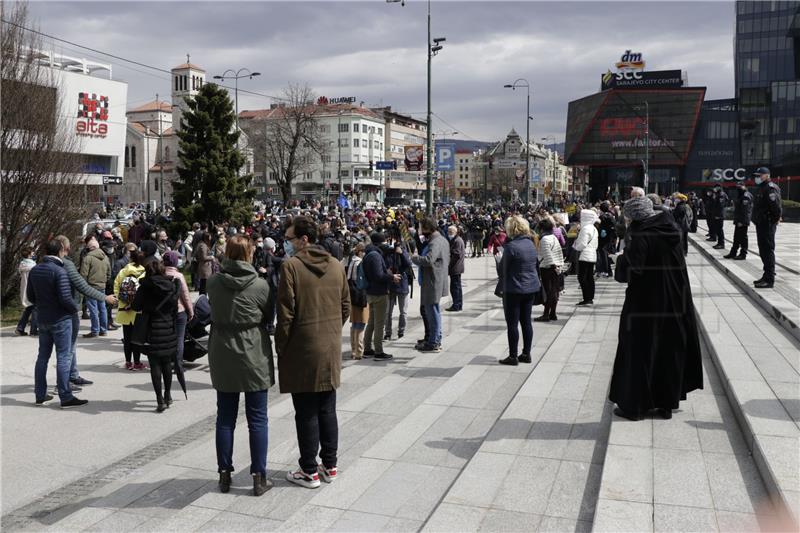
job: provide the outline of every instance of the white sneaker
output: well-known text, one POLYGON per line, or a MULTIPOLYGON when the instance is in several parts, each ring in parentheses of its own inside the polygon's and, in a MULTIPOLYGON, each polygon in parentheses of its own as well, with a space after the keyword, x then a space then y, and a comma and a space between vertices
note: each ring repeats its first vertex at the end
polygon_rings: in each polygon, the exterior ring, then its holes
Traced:
POLYGON ((337 467, 333 467, 328 470, 323 464, 319 464, 317 468, 318 475, 324 482, 328 483, 332 483, 337 477, 337 467))
POLYGON ((318 473, 308 474, 301 470, 303 469, 297 469, 299 470, 287 472, 286 478, 288 481, 304 487, 312 489, 320 487, 320 482, 318 473))

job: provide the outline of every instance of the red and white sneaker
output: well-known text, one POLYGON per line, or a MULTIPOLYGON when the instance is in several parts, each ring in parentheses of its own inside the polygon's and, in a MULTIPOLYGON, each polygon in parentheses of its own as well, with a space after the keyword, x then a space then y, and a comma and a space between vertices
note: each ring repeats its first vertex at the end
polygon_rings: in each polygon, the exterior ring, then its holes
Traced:
POLYGON ((125 368, 130 371, 134 370, 134 364, 131 362, 126 362, 125 364, 125 368))
POLYGON ((317 471, 319 476, 324 482, 328 483, 332 483, 337 477, 337 467, 327 468, 323 464, 318 464, 317 471))
POLYGON ((139 362, 141 363, 134 363, 133 365, 133 369, 136 370, 148 370, 149 368, 146 364, 139 362))
POLYGON ((320 487, 320 482, 318 473, 308 474, 301 470, 303 469, 297 469, 299 470, 287 472, 286 479, 290 482, 310 489, 314 489, 320 487))

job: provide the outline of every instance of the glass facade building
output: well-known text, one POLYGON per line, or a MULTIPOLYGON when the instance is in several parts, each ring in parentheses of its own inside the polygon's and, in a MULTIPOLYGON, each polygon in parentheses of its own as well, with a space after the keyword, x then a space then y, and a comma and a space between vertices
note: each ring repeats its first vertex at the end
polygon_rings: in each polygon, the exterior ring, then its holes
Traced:
POLYGON ((800 1, 738 1, 736 6, 735 73, 735 94, 739 105, 740 165, 748 169, 762 165, 770 167, 774 176, 800 176, 800 1))
POLYGON ((740 169, 738 108, 736 99, 724 99, 722 100, 708 100, 703 103, 700 115, 700 120, 696 129, 694 143, 685 170, 683 187, 690 188, 708 186, 714 179, 716 169, 740 169))

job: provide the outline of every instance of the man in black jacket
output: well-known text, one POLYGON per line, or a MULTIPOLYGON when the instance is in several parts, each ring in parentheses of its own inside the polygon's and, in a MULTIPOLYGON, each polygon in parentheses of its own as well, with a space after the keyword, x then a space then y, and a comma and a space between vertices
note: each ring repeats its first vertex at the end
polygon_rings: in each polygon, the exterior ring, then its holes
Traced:
POLYGON ((755 180, 758 186, 757 193, 754 203, 752 219, 756 227, 759 254, 762 260, 764 273, 762 278, 754 282, 755 288, 773 288, 775 276, 775 258, 774 254, 776 229, 782 215, 781 194, 780 188, 775 183, 771 182, 769 169, 765 167, 759 167, 754 174, 755 180))
POLYGON ((730 251, 724 258, 739 260, 745 260, 748 249, 748 236, 747 234, 751 220, 753 209, 753 196, 748 190, 745 184, 740 182, 737 186, 738 196, 734 202, 734 234, 733 243, 730 251))

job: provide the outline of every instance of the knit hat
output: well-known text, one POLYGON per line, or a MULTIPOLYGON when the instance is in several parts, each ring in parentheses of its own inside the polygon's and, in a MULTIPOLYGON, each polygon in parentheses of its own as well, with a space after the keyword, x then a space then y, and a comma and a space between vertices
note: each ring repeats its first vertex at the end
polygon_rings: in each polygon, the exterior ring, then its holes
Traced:
POLYGON ((166 251, 163 256, 163 262, 165 267, 178 267, 179 263, 179 256, 177 252, 173 251, 166 251))
POLYGON ((274 250, 276 246, 274 239, 267 237, 264 241, 264 246, 265 248, 274 250))
POLYGON ((646 197, 635 197, 626 201, 623 208, 623 212, 625 217, 633 221, 643 220, 655 215, 652 201, 646 197))
POLYGON ((140 245, 140 249, 145 259, 149 257, 157 255, 158 249, 156 242, 152 240, 143 240, 140 245))
POLYGON ((374 232, 370 235, 370 239, 373 245, 379 245, 384 243, 385 241, 385 235, 381 232, 374 232))

